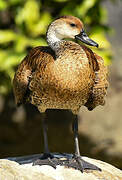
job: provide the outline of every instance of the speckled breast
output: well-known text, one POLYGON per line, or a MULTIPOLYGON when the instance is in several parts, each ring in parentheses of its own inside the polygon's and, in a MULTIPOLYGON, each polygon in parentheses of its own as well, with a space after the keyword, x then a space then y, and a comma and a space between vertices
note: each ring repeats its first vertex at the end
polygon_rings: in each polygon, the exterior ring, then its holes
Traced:
POLYGON ((40 96, 41 102, 38 106, 39 109, 46 109, 51 108, 58 109, 73 109, 71 110, 79 109, 80 106, 85 104, 89 97, 90 91, 93 85, 93 73, 89 65, 89 61, 86 55, 81 47, 80 48, 80 49, 72 51, 72 49, 67 49, 58 57, 56 61, 47 66, 43 74, 42 75, 40 83, 41 83, 40 88, 40 96))

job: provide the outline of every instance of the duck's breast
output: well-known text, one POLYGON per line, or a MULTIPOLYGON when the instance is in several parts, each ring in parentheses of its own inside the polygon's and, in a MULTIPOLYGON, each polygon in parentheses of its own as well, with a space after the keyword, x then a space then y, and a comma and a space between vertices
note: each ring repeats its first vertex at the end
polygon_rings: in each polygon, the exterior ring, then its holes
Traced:
POLYGON ((90 67, 89 65, 89 61, 86 54, 83 49, 79 46, 75 49, 68 49, 66 48, 61 55, 59 55, 57 59, 48 66, 46 67, 44 77, 45 75, 43 87, 45 86, 45 91, 46 91, 44 99, 42 97, 42 101, 46 101, 43 103, 49 102, 55 109, 57 104, 58 108, 70 108, 75 105, 81 106, 81 105, 86 103, 87 99, 88 99, 90 90, 93 84, 92 72, 90 67))
MULTIPOLYGON (((61 89, 67 89, 73 91, 80 91, 86 87, 90 86, 93 82, 93 76, 92 78, 93 72, 89 64, 89 60, 84 50, 81 46, 77 45, 75 49, 75 47, 70 49, 66 48, 59 56, 54 63, 51 64, 48 71, 51 73, 49 77, 53 77, 53 82, 58 83, 61 89)), ((52 80, 50 78, 48 79, 52 80)))

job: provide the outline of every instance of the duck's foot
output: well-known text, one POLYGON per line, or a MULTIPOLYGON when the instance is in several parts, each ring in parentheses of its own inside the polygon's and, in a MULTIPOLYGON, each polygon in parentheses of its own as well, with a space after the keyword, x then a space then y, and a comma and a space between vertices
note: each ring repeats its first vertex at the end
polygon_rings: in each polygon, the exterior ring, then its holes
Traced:
POLYGON ((56 169, 56 165, 53 161, 55 160, 53 159, 57 159, 50 153, 44 153, 41 157, 33 162, 33 166, 38 165, 42 166, 43 165, 47 165, 51 166, 56 169))
POLYGON ((57 165, 64 166, 69 168, 73 168, 81 171, 82 173, 85 170, 95 170, 100 171, 102 170, 98 167, 92 164, 87 162, 80 157, 82 156, 76 156, 76 155, 71 158, 71 157, 69 158, 65 156, 63 157, 56 157, 51 154, 44 154, 41 158, 36 160, 33 164, 34 165, 48 165, 54 167, 52 168, 56 168, 57 165))
POLYGON ((102 170, 98 167, 84 160, 83 160, 81 156, 74 155, 74 157, 71 157, 73 158, 69 160, 69 164, 67 166, 72 168, 80 170, 82 172, 85 170, 95 170, 100 171, 102 170))

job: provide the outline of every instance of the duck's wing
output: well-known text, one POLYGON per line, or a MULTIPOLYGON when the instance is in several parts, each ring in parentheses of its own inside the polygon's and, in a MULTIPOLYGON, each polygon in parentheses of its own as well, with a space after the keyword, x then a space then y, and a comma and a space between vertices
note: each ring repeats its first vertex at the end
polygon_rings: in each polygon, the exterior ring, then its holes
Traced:
POLYGON ((32 49, 28 55, 24 58, 18 67, 18 68, 15 74, 13 81, 13 88, 15 99, 16 104, 19 105, 28 101, 29 89, 29 87, 28 89, 30 81, 33 77, 33 75, 35 72, 43 70, 50 61, 54 60, 54 53, 51 49, 50 47, 46 47, 40 46, 32 49))
POLYGON ((104 64, 104 60, 99 56, 95 53, 93 53, 94 55, 94 59, 96 59, 98 67, 94 72, 95 72, 95 74, 94 85, 89 97, 89 98, 86 104, 85 105, 88 109, 89 110, 93 110, 96 106, 101 105, 103 106, 105 103, 105 98, 104 100, 106 93, 107 95, 108 81, 108 70, 106 66, 104 64))

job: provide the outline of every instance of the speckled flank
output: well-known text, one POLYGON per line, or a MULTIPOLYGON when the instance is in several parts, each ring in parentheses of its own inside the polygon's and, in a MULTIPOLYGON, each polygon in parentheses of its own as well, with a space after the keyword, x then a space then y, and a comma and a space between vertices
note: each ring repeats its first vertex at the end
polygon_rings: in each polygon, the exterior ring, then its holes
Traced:
MULTIPOLYGON (((19 66, 14 78, 13 84, 15 99, 17 104, 25 103, 29 102, 37 106, 40 112, 44 112, 47 108, 54 109, 71 109, 73 113, 77 113, 82 105, 85 105, 90 110, 94 109, 97 105, 104 105, 104 97, 106 94, 106 90, 108 86, 107 77, 107 70, 104 64, 103 59, 94 53, 90 49, 85 46, 81 45, 71 41, 60 40, 58 43, 58 46, 55 46, 55 50, 48 46, 46 47, 39 47, 33 48, 30 52, 24 59, 19 66)), ((79 29, 81 27, 78 20, 79 29)))

